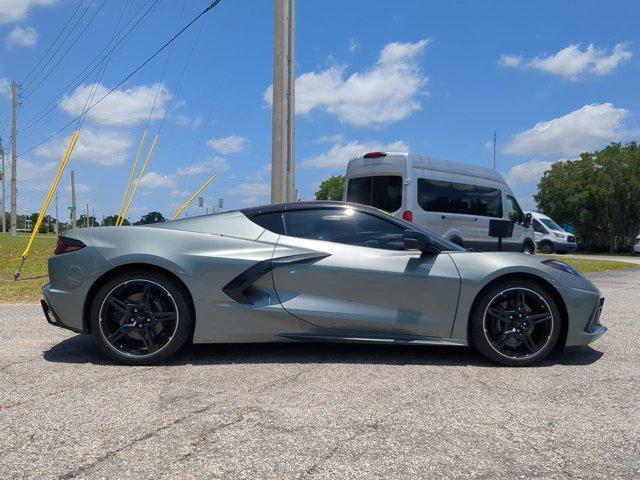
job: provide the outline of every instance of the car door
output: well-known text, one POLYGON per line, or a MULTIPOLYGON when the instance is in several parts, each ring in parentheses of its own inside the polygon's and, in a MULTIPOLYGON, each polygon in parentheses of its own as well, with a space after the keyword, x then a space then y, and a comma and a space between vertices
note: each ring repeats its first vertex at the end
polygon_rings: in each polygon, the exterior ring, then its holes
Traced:
POLYGON ((286 268, 277 268, 272 271, 275 288, 282 306, 292 315, 330 331, 354 331, 376 333, 417 335, 435 337, 449 337, 457 305, 460 283, 456 268, 448 254, 422 255, 418 251, 404 251, 402 237, 404 229, 393 219, 352 208, 323 208, 288 211, 283 214, 286 234, 280 236, 277 246, 278 255, 325 254, 317 256, 317 260, 299 263, 286 268))
POLYGON ((532 221, 532 225, 534 232, 534 238, 536 243, 540 242, 542 240, 543 236, 547 234, 547 232, 545 228, 537 219, 533 219, 532 221))

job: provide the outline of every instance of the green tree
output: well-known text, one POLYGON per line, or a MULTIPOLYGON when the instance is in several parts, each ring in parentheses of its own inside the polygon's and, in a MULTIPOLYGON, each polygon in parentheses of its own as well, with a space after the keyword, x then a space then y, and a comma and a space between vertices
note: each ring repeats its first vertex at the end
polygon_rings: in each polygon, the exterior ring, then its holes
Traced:
POLYGON ((315 196, 316 200, 337 200, 339 201, 343 199, 343 193, 345 178, 343 175, 336 175, 322 181, 317 192, 315 192, 315 196))
MULTIPOLYGON (((116 215, 110 215, 103 218, 102 226, 115 226, 118 216, 116 215)), ((125 225, 130 225, 129 221, 125 219, 123 223, 125 225)))
POLYGON ((538 186, 540 191, 534 197, 542 211, 553 218, 559 223, 572 223, 575 227, 577 237, 583 248, 589 251, 628 252, 634 238, 640 230, 640 147, 635 141, 623 146, 619 143, 613 143, 599 151, 581 154, 579 159, 557 162, 545 173, 538 186))
POLYGON ((142 216, 140 220, 133 225, 142 225, 160 222, 164 222, 165 220, 164 216, 160 212, 152 211, 142 216))

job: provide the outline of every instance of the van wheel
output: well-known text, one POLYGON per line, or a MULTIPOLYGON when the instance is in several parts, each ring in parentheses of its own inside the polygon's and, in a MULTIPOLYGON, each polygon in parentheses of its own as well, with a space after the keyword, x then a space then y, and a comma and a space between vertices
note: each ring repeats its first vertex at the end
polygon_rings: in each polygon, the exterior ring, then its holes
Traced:
POLYGON ((553 245, 549 242, 542 242, 539 247, 541 253, 546 254, 550 254, 554 253, 554 249, 553 245))

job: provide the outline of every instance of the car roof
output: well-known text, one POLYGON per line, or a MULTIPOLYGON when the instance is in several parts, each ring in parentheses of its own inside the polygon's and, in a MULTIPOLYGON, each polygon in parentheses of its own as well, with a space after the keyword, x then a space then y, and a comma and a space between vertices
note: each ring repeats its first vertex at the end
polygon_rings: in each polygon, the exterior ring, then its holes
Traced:
POLYGON ((282 212, 289 211, 335 208, 346 208, 348 207, 380 215, 385 213, 380 210, 366 205, 348 202, 324 200, 319 200, 315 201, 306 201, 272 204, 265 205, 247 208, 240 210, 244 215, 251 218, 261 214, 282 212))

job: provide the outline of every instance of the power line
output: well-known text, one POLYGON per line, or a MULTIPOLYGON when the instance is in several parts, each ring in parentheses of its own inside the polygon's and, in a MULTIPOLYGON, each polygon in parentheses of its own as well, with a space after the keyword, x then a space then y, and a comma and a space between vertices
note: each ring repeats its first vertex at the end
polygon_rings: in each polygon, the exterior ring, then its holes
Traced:
POLYGON ((200 13, 184 27, 129 74, 124 79, 119 82, 101 98, 87 109, 86 112, 82 113, 74 118, 47 138, 30 148, 20 153, 20 155, 26 154, 52 139, 67 128, 85 114, 96 106, 144 67, 167 47, 178 38, 189 28, 203 16, 219 4, 221 0, 214 0, 211 4, 200 13))
POLYGON ((22 81, 21 83, 24 84, 46 57, 63 33, 82 5, 86 0, 81 0, 78 4, 72 14, 68 19, 56 37, 51 43, 48 48, 22 81))
POLYGON ((25 100, 29 98, 43 83, 53 72, 61 62, 71 50, 87 29, 93 22, 93 21, 105 5, 107 0, 103 0, 102 4, 100 6, 96 11, 89 21, 83 28, 73 41, 71 45, 67 49, 48 72, 34 87, 30 88, 28 95, 25 96, 25 100))
MULTIPOLYGON (((51 101, 27 122, 19 131, 19 133, 24 132, 37 124, 46 117, 59 106, 58 102, 66 91, 70 91, 75 89, 81 84, 94 72, 101 67, 104 57, 86 73, 87 69, 109 48, 108 43, 89 63, 76 77, 65 85, 55 97, 54 100, 51 101)), ((160 0, 155 0, 153 3, 143 14, 116 43, 110 51, 114 54, 125 45, 145 17, 156 7, 160 0)), ((146 0, 145 4, 139 8, 125 26, 125 28, 132 22, 151 0, 146 0)))

